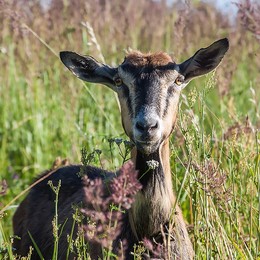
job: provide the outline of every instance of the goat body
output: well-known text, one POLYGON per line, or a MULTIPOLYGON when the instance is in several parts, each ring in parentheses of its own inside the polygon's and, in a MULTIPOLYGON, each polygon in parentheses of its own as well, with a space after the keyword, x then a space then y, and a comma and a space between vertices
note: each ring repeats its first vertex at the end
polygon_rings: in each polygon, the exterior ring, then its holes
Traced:
MULTIPOLYGON (((136 194, 135 201, 130 209, 126 211, 117 237, 113 246, 113 251, 117 254, 119 246, 122 241, 127 241, 127 247, 125 251, 125 259, 135 258, 131 253, 135 244, 147 238, 164 244, 160 258, 181 259, 192 259, 194 254, 182 214, 178 205, 173 208, 176 203, 171 177, 169 139, 175 125, 177 116, 179 99, 181 91, 189 82, 192 78, 206 74, 216 68, 224 56, 229 46, 227 39, 222 39, 205 48, 198 50, 192 57, 180 64, 176 64, 166 53, 145 54, 134 52, 128 54, 123 63, 116 68, 100 63, 90 56, 82 56, 72 52, 60 52, 61 59, 65 66, 81 79, 89 82, 102 83, 116 92, 120 101, 122 123, 124 130, 134 144, 131 158, 138 173, 138 179, 142 185, 142 189, 136 194), (156 162, 156 167, 150 167, 148 162, 156 162), (165 248, 168 254, 162 254, 165 248)), ((80 165, 59 168, 41 182, 34 186, 17 210, 13 218, 14 234, 22 239, 15 239, 14 246, 18 255, 26 255, 29 249, 33 244, 28 231, 46 260, 52 258, 53 246, 53 220, 55 216, 55 196, 47 184, 50 179, 55 186, 61 180, 58 204, 59 223, 64 225, 59 238, 58 259, 65 259, 68 245, 67 235, 72 233, 73 217, 74 211, 72 206, 87 207, 86 186, 79 173, 85 175, 91 180, 98 178, 113 180, 114 174, 100 169, 88 166, 82 170, 80 165)), ((92 258, 102 257, 102 251, 100 246, 89 242, 89 251, 92 258)), ((31 259, 39 259, 38 254, 34 252, 31 259)), ((73 234, 74 240, 78 231, 77 227, 73 234)), ((68 258, 72 258, 76 256, 71 253, 68 258)))

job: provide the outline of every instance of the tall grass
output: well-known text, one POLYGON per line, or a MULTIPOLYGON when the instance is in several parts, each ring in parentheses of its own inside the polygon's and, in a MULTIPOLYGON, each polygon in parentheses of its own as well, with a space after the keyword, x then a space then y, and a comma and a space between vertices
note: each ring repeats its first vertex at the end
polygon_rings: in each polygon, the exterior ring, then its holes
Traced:
MULTIPOLYGON (((82 146, 89 152, 99 149, 103 153, 91 163, 112 170, 118 169, 124 160, 116 142, 111 142, 111 138, 119 137, 126 138, 122 130, 119 110, 114 94, 103 86, 82 83, 67 72, 60 63, 57 55, 60 50, 72 50, 92 55, 113 65, 122 62, 125 49, 129 48, 145 51, 165 50, 179 61, 186 59, 198 48, 202 47, 221 37, 228 37, 230 41, 230 51, 215 73, 192 82, 185 90, 181 99, 179 121, 172 139, 171 165, 175 188, 178 192, 182 184, 179 201, 190 228, 190 233, 198 259, 255 259, 260 256, 259 239, 260 235, 259 166, 259 99, 260 69, 259 48, 259 29, 257 21, 259 17, 259 6, 248 1, 240 1, 239 13, 233 25, 211 4, 189 1, 182 5, 169 6, 163 1, 140 0, 137 5, 135 1, 71 1, 53 0, 49 8, 44 10, 37 0, 2 1, 0 3, 0 170, 0 184, 6 182, 8 187, 1 195, 1 208, 8 204, 13 198, 24 190, 42 170, 50 168, 56 157, 67 157, 74 162, 80 162, 82 146), (184 175, 190 162, 188 174, 184 175)), ((0 256, 11 256, 11 218, 21 198, 5 209, 4 213, 0 220, 0 256)))

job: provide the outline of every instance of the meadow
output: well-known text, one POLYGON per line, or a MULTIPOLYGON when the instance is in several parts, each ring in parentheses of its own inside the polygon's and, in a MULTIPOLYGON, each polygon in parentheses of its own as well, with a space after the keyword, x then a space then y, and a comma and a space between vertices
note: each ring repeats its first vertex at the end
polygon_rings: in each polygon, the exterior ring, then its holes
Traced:
POLYGON ((0 259, 16 259, 12 252, 12 217, 16 208, 24 197, 22 193, 34 180, 40 172, 50 168, 57 157, 66 158, 71 162, 80 163, 82 159, 82 150, 90 155, 88 159, 91 164, 110 170, 117 170, 128 158, 122 151, 124 143, 117 140, 127 140, 121 125, 120 113, 115 95, 112 91, 100 85, 84 83, 71 75, 59 61, 59 51, 68 50, 90 55, 113 66, 122 63, 127 49, 137 49, 143 52, 156 51, 165 51, 180 62, 191 56, 197 49, 203 47, 220 38, 227 37, 230 43, 230 49, 219 67, 208 76, 202 77, 191 82, 183 92, 180 103, 177 126, 171 140, 171 164, 175 190, 179 192, 179 202, 188 225, 197 259, 260 259, 260 183, 259 160, 260 138, 259 134, 260 120, 260 4, 247 0, 238 2, 238 14, 232 19, 218 10, 211 4, 207 4, 200 1, 186 1, 170 6, 164 1, 139 0, 137 6, 136 1, 105 0, 79 1, 52 0, 48 8, 43 8, 38 0, 0 0, 0 7, 0 210, 0 259))

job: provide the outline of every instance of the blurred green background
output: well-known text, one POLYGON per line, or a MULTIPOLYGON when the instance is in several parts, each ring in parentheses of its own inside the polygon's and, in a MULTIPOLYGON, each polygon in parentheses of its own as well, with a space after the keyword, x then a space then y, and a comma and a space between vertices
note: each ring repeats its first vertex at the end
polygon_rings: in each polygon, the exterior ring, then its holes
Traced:
POLYGON ((259 136, 258 131, 260 124, 259 112, 260 56, 260 6, 257 1, 234 1, 232 11, 227 12, 224 5, 217 8, 213 1, 176 1, 172 5, 165 1, 139 0, 141 1, 99 0, 83 1, 53 0, 43 7, 42 2, 35 0, 0 0, 0 179, 1 197, 0 208, 8 205, 1 219, 0 245, 4 253, 12 235, 11 218, 15 208, 22 199, 7 205, 17 195, 27 187, 41 171, 50 168, 56 157, 68 158, 71 162, 80 163, 83 146, 90 153, 97 149, 102 151, 100 157, 96 155, 91 163, 112 170, 118 169, 123 161, 118 145, 108 139, 120 137, 127 140, 122 128, 120 114, 114 93, 104 86, 84 83, 74 77, 61 63, 58 57, 59 50, 70 50, 90 55, 103 62, 115 66, 123 61, 126 49, 138 49, 143 52, 164 51, 169 53, 178 63, 188 58, 199 48, 207 46, 217 39, 228 37, 230 42, 230 50, 217 70, 209 75, 192 81, 185 89, 181 99, 179 120, 172 138, 172 149, 171 162, 175 188, 177 192, 184 174, 187 161, 192 155, 192 166, 180 201, 184 214, 190 226, 192 239, 198 259, 256 259, 259 255, 259 189, 259 136))

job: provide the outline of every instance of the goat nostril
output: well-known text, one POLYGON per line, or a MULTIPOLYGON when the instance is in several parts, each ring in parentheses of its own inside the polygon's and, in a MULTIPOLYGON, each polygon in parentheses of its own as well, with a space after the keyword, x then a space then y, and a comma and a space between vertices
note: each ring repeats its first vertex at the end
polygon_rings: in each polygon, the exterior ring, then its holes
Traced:
POLYGON ((140 122, 137 122, 136 124, 136 128, 141 131, 144 131, 145 130, 145 126, 140 122))
POLYGON ((155 129, 158 128, 158 122, 156 122, 152 127, 151 125, 151 129, 155 129))

